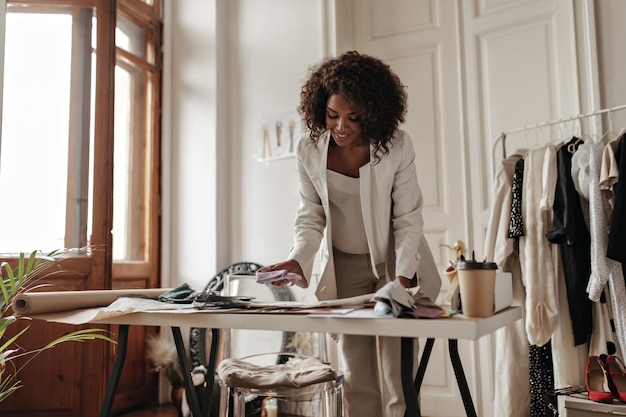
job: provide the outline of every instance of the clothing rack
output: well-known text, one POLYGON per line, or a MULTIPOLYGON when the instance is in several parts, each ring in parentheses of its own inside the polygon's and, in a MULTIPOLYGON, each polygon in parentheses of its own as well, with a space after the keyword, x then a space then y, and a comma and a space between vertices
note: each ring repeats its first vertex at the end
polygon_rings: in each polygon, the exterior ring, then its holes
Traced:
POLYGON ((544 122, 504 131, 500 135, 493 144, 492 153, 495 163, 495 151, 499 142, 502 142, 502 158, 506 159, 506 141, 507 135, 541 128, 558 124, 566 123, 591 117, 626 109, 626 104, 623 105, 607 108, 596 111, 550 121, 544 122))

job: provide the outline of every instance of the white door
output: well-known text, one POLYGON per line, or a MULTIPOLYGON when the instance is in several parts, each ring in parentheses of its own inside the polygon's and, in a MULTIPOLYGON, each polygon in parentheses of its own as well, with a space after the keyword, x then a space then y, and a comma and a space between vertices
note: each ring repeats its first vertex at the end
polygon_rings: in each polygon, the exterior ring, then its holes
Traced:
MULTIPOLYGON (((501 131, 579 113, 573 0, 337 0, 329 7, 336 21, 329 39, 335 39, 337 52, 354 49, 380 58, 392 66, 407 86, 409 95, 409 112, 404 128, 412 137, 416 151, 418 179, 423 190, 425 233, 442 272, 455 254, 447 247, 459 239, 465 243, 468 253, 475 249, 477 258, 483 254, 484 214, 489 207, 492 166, 492 144, 501 131)), ((465 414, 447 352, 447 343, 436 341, 421 391, 421 409, 424 416, 459 416, 465 414)), ((487 337, 477 342, 459 342, 460 352, 477 413, 481 416, 493 416, 493 368, 491 339, 487 337)), ((443 296, 449 284, 444 277, 443 296)))

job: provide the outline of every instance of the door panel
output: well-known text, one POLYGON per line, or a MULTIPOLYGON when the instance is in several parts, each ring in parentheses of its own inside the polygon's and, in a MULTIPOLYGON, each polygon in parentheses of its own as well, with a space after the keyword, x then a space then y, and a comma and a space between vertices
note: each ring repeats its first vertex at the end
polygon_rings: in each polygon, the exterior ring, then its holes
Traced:
MULTIPOLYGON (((470 7, 463 10, 464 31, 464 44, 467 60, 464 70, 467 77, 468 107, 476 110, 473 116, 468 118, 469 133, 474 139, 467 156, 472 159, 473 183, 480 185, 473 189, 477 213, 488 208, 494 163, 491 159, 491 145, 502 131, 577 114, 580 110, 579 102, 573 3, 569 0, 552 0, 548 1, 492 1, 487 4, 477 1, 470 7)), ((538 141, 546 141, 547 130, 540 139, 534 133, 511 135, 507 138, 511 149, 521 146, 531 146, 538 141)), ((482 231, 478 230, 475 238, 482 238, 482 231)))

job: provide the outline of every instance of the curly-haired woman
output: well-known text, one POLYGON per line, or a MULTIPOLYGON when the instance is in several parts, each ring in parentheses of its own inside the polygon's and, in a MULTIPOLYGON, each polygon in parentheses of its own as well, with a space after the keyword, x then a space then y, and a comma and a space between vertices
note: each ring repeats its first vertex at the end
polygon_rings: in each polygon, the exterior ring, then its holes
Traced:
MULTIPOLYGON (((263 268, 269 270, 287 270, 303 277, 297 285, 308 287, 316 255, 322 247, 321 276, 314 293, 321 300, 351 297, 375 292, 391 279, 397 279, 407 289, 416 273, 421 288, 431 299, 435 300, 442 282, 437 274, 423 274, 422 258, 435 266, 423 235, 422 196, 416 174, 413 143, 407 133, 397 128, 406 115, 407 97, 404 85, 388 65, 376 58, 353 51, 325 61, 311 68, 309 76, 302 88, 299 111, 308 129, 307 135, 298 144, 296 165, 300 187, 300 202, 296 216, 294 244, 286 261, 263 268)), ((374 336, 342 335, 339 341, 343 360, 345 415, 353 417, 382 416, 403 416, 406 408, 400 378, 400 338, 380 337, 379 348, 374 336)), ((273 285, 286 285, 288 280, 273 285)))

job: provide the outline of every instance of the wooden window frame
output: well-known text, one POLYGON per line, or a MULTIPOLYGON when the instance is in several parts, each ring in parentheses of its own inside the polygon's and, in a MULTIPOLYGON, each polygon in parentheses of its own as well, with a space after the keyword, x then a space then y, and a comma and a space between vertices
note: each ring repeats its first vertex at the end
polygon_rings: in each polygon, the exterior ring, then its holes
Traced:
MULTIPOLYGON (((74 265, 71 259, 66 261, 65 269, 77 268, 90 277, 85 283, 85 289, 144 286, 159 287, 160 217, 160 137, 162 59, 161 54, 162 30, 161 1, 156 0, 152 6, 137 0, 6 0, 7 9, 18 7, 22 10, 43 11, 62 6, 94 7, 96 13, 97 27, 96 37, 95 88, 93 132, 93 197, 91 224, 91 234, 87 239, 87 214, 88 181, 76 182, 78 176, 87 177, 89 168, 89 146, 75 146, 90 134, 72 127, 70 139, 71 146, 66 213, 66 246, 79 247, 88 244, 95 249, 90 257, 89 268, 85 268, 84 260, 74 265), (133 144, 133 150, 148 166, 140 163, 136 169, 142 171, 131 174, 131 181, 141 182, 132 186, 147 189, 144 200, 133 208, 135 220, 140 216, 147 216, 148 221, 134 221, 128 223, 132 226, 127 232, 143 251, 132 256, 146 261, 114 261, 112 248, 113 206, 114 110, 115 70, 117 65, 125 69, 135 66, 149 76, 153 88, 146 95, 136 100, 132 108, 139 113, 146 105, 149 111, 130 116, 135 120, 145 119, 146 114, 154 115, 141 128, 147 133, 133 132, 139 137, 149 136, 147 140, 133 144), (145 28, 146 42, 155 46, 146 50, 153 53, 142 59, 116 46, 115 41, 118 14, 145 28), (114 284, 113 280, 118 278, 123 281, 114 284), (150 181, 144 181, 149 173, 150 181)), ((89 126, 89 96, 83 92, 90 90, 91 73, 81 77, 72 77, 71 97, 72 115, 78 115, 71 123, 89 126)), ((73 71, 83 71, 91 66, 91 45, 73 43, 73 71), (74 64, 79 54, 79 58, 82 66, 74 64)), ((0 260, 12 260, 16 255, 4 255, 0 260)))

